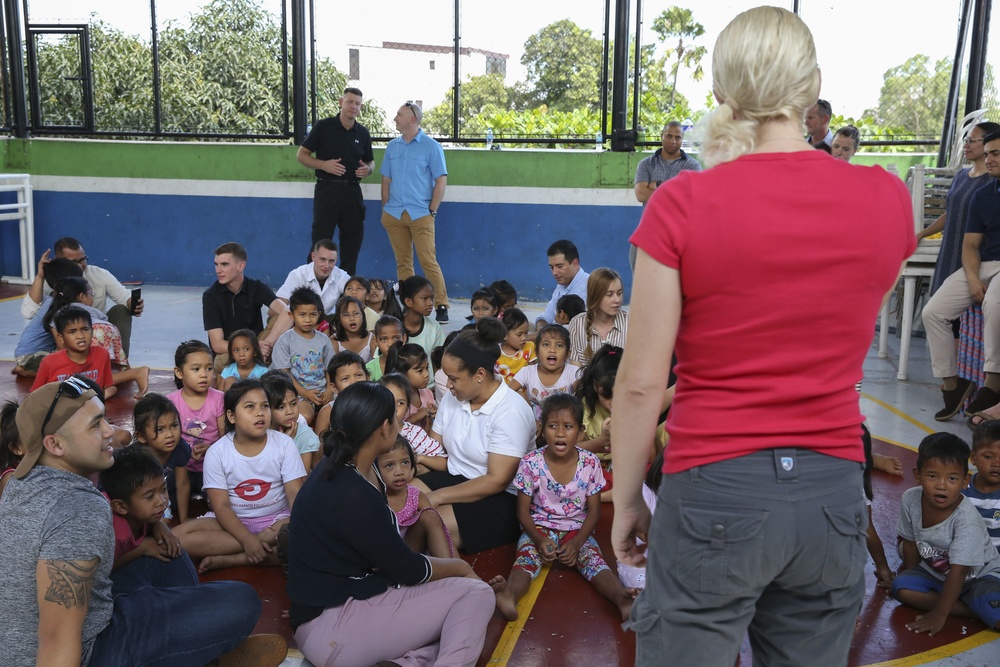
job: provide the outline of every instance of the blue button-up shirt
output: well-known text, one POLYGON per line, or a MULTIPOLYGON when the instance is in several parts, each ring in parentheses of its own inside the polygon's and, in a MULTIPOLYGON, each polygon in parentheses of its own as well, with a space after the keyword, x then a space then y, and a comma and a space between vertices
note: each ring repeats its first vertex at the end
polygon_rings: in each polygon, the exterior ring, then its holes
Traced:
POLYGON ((440 177, 447 174, 444 152, 440 144, 425 134, 421 129, 409 143, 401 136, 391 140, 387 146, 385 154, 380 170, 381 175, 390 179, 389 197, 383 211, 398 219, 405 210, 413 220, 430 214, 429 209, 435 182, 440 177))

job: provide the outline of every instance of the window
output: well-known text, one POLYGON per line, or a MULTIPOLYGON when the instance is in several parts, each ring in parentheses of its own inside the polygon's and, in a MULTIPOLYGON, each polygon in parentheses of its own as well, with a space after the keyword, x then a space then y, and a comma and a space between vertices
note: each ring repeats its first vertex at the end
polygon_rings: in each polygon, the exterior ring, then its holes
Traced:
POLYGON ((429 63, 429 69, 431 70, 435 70, 436 66, 436 64, 434 60, 430 60, 429 63))
POLYGON ((349 51, 349 78, 352 80, 360 80, 359 49, 351 48, 349 51))
POLYGON ((498 74, 504 78, 506 75, 506 58, 494 55, 488 55, 486 58, 485 74, 498 74))

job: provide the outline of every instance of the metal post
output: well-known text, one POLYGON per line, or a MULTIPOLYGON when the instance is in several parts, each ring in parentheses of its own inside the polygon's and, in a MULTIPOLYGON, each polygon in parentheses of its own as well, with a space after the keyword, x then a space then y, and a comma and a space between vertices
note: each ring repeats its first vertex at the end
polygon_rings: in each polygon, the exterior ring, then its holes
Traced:
POLYGON ((6 4, 7 39, 8 57, 10 72, 10 99, 13 116, 12 122, 13 136, 17 138, 27 138, 28 128, 23 53, 23 34, 20 11, 20 5, 23 0, 7 0, 6 4))
POLYGON ((641 69, 640 65, 641 55, 641 41, 642 11, 642 0, 635 0, 636 4, 635 40, 634 51, 633 74, 633 89, 632 112, 633 115, 632 130, 637 136, 639 127, 639 105, 641 86, 641 69))
POLYGON ((461 99, 460 68, 461 40, 461 16, 460 12, 461 0, 454 0, 454 88, 452 118, 453 126, 453 137, 458 138, 460 134, 460 109, 461 99))
POLYGON ((959 88, 961 83, 963 58, 973 0, 963 0, 958 19, 958 26, 956 47, 944 116, 942 132, 937 161, 937 167, 942 168, 947 165, 953 142, 954 127, 957 120, 959 88))
POLYGON ((306 128, 308 123, 306 98, 307 88, 306 82, 307 72, 305 52, 306 31, 305 26, 305 0, 292 0, 291 4, 292 30, 292 72, 293 82, 292 86, 293 124, 293 140, 296 145, 300 145, 306 137, 306 128))
POLYGON ((600 132, 603 139, 606 134, 608 125, 607 121, 608 115, 608 93, 610 38, 611 31, 610 16, 610 7, 612 0, 605 0, 605 9, 604 32, 602 55, 602 69, 600 85, 600 132))
POLYGON ((154 132, 158 135, 162 131, 161 122, 161 85, 158 46, 158 31, 156 15, 156 0, 150 0, 151 37, 152 74, 153 96, 154 132))
POLYGON ((611 108, 612 136, 617 132, 626 130, 627 126, 628 100, 627 88, 628 80, 628 51, 629 29, 629 0, 617 0, 613 35, 614 45, 612 80, 612 104, 611 108))
POLYGON ((990 18, 992 2, 988 0, 976 0, 974 16, 972 23, 972 36, 970 46, 970 57, 966 98, 965 115, 982 108, 985 79, 987 50, 989 36, 990 18))

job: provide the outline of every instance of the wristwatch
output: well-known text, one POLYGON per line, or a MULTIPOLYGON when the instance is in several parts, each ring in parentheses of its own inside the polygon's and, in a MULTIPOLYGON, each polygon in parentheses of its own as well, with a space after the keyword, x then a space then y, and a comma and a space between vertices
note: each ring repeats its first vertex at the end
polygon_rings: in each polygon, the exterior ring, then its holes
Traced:
POLYGON ((437 212, 436 210, 429 210, 431 217, 432 217, 436 218, 437 212))

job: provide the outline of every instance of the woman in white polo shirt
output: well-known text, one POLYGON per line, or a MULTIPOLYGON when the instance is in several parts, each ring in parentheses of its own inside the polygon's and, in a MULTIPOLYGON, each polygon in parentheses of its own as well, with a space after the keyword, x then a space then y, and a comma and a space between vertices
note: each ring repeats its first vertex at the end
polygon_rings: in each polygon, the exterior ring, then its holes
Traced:
POLYGON ((506 331, 502 324, 494 318, 482 318, 473 330, 463 331, 445 350, 441 366, 448 379, 448 389, 438 409, 431 436, 441 442, 448 452, 448 471, 431 471, 420 476, 415 483, 442 515, 457 546, 467 553, 474 553, 515 541, 521 531, 516 516, 516 491, 512 484, 520 458, 534 447, 535 423, 531 407, 495 374, 494 369, 506 331))

